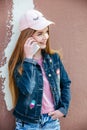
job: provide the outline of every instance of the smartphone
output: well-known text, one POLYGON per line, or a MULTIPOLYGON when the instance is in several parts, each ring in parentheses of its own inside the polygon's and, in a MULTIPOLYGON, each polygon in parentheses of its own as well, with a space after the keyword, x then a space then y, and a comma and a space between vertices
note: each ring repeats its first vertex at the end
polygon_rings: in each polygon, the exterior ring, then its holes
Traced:
POLYGON ((38 42, 34 42, 32 43, 33 49, 33 55, 37 54, 36 53, 40 48, 40 46, 36 43, 38 42))

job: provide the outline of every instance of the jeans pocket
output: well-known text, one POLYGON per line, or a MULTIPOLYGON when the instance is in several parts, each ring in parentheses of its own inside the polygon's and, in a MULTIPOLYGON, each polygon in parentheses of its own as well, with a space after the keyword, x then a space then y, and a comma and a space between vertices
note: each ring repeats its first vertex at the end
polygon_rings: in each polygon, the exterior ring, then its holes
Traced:
POLYGON ((23 130, 22 123, 20 122, 16 122, 16 126, 15 130, 23 130))

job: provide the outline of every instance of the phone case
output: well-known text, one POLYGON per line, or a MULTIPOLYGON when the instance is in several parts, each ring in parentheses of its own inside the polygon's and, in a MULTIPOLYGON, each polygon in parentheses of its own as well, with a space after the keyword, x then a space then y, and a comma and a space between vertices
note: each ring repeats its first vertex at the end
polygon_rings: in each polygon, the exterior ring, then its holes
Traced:
POLYGON ((33 56, 40 48, 40 47, 35 41, 33 44, 32 42, 33 48, 33 56))

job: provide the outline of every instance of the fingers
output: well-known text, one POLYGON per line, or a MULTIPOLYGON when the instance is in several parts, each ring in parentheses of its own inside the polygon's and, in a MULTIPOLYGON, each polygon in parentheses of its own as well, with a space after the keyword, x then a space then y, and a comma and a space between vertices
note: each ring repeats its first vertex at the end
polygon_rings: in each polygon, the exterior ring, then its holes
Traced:
POLYGON ((25 45, 31 45, 35 40, 31 37, 30 37, 26 40, 25 45))
POLYGON ((55 111, 52 112, 51 111, 48 115, 52 117, 54 119, 59 119, 59 118, 64 116, 65 115, 58 110, 55 111))
POLYGON ((49 114, 47 115, 52 116, 54 115, 54 110, 53 112, 49 112, 49 114))
POLYGON ((55 115, 53 116, 52 117, 53 120, 55 120, 59 118, 55 115))
POLYGON ((52 117, 53 121, 54 120, 58 118, 56 112, 54 110, 52 113, 51 111, 48 115, 52 117))
POLYGON ((27 39, 24 45, 24 57, 31 58, 33 58, 34 54, 38 51, 40 47, 37 45, 37 43, 33 37, 31 37, 27 39), (32 45, 32 43, 33 43, 33 44, 32 45))

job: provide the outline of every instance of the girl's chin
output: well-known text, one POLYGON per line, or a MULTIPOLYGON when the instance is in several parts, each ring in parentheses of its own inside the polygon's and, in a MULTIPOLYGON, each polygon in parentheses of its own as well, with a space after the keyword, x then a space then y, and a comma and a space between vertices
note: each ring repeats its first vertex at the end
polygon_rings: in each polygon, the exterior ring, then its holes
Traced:
POLYGON ((42 46, 40 46, 41 49, 45 49, 46 47, 46 45, 42 46))

